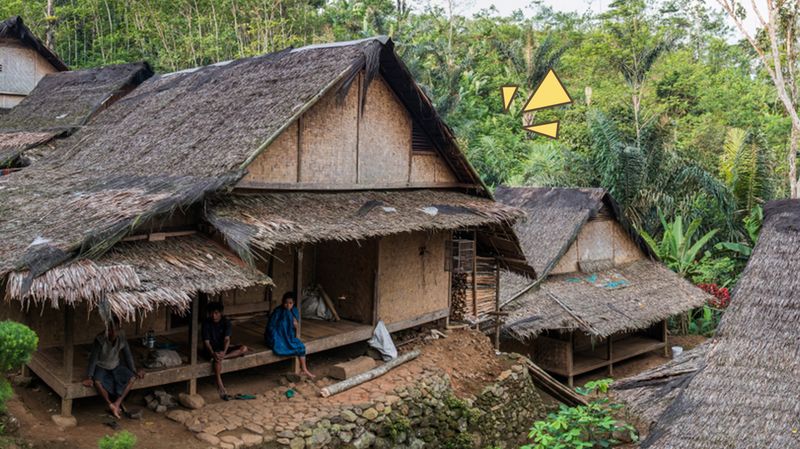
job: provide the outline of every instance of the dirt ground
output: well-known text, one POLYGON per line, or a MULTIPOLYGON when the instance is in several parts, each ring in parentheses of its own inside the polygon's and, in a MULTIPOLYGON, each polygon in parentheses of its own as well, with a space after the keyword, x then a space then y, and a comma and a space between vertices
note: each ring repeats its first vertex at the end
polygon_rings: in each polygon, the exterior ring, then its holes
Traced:
MULTIPOLYGON (((385 393, 404 383, 416 380, 425 371, 435 366, 449 374, 456 393, 461 397, 475 394, 509 367, 508 362, 496 357, 490 339, 484 335, 470 330, 451 330, 445 339, 429 340, 427 332, 400 348, 402 353, 418 347, 423 351, 420 357, 364 385, 323 400, 318 393, 320 389, 333 383, 332 379, 324 377, 328 367, 336 363, 364 354, 366 349, 364 343, 309 356, 310 368, 320 376, 314 381, 307 380, 295 386, 298 394, 291 406, 312 412, 323 413, 339 405, 365 403, 375 394, 385 393)), ((35 449, 62 449, 95 448, 99 438, 115 432, 106 424, 111 421, 102 403, 96 398, 76 399, 73 409, 79 423, 78 427, 62 431, 52 424, 49 416, 58 412, 59 398, 42 382, 34 382, 30 387, 16 389, 17 396, 7 404, 10 412, 20 423, 17 437, 35 449)), ((143 397, 146 391, 140 390, 134 392, 128 402, 131 408, 142 408, 144 416, 142 420, 122 420, 119 430, 128 430, 136 435, 139 441, 138 448, 189 449, 205 449, 208 445, 194 438, 192 433, 185 427, 143 407, 143 397)), ((292 368, 287 362, 225 375, 225 380, 230 394, 245 393, 257 395, 260 399, 282 394, 287 385, 284 375, 292 368)), ((650 353, 614 366, 614 378, 623 378, 654 367, 668 360, 659 353, 650 353)), ((223 410, 228 406, 218 398, 211 377, 198 381, 198 391, 206 401, 208 410, 223 410)), ((702 337, 671 337, 671 344, 689 349, 704 341, 702 337)), ((576 386, 590 380, 608 377, 603 370, 576 379, 576 386)), ((165 387, 168 392, 176 395, 185 390, 185 383, 165 387)), ((309 416, 297 417, 298 423, 309 416)))

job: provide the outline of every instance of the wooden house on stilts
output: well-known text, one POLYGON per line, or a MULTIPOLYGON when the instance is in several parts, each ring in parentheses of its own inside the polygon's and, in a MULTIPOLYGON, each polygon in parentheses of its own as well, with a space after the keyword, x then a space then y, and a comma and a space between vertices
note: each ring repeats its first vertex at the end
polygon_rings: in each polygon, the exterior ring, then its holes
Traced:
POLYGON ((574 376, 602 368, 612 372, 614 363, 654 350, 667 350, 667 318, 703 305, 708 295, 654 259, 647 247, 621 224, 616 204, 604 189, 538 188, 501 188, 496 191, 498 201, 524 210, 527 217, 515 223, 515 230, 528 261, 540 278, 533 279, 508 271, 501 276, 501 302, 506 313, 502 347, 529 355, 543 369, 565 377, 571 386, 574 376))
MULTIPOLYGON (((95 395, 81 384, 88 345, 110 315, 121 317, 132 340, 152 329, 161 340, 175 345, 185 359, 181 366, 149 371, 136 388, 186 381, 193 392, 198 378, 211 374, 210 363, 197 358, 199 320, 208 301, 223 301, 227 315, 236 321, 236 339, 255 349, 250 355, 224 362, 224 371, 240 370, 282 360, 264 346, 262 338, 267 312, 277 305, 283 292, 321 285, 342 318, 336 322, 301 319, 301 334, 310 354, 368 339, 379 319, 392 331, 446 319, 449 312, 450 274, 445 267, 460 263, 449 254, 454 234, 473 236, 472 250, 478 255, 494 258, 501 267, 526 269, 510 226, 522 212, 494 201, 452 136, 385 37, 300 48, 148 78, 92 118, 71 136, 53 142, 44 154, 26 167, 0 179, 0 267, 5 293, 0 315, 30 324, 41 335, 41 345, 29 367, 62 397, 62 414, 70 414, 73 399, 95 395)), ((35 146, 21 149, 19 158, 37 150, 35 146)), ((14 112, 0 116, 0 130, 14 112)))

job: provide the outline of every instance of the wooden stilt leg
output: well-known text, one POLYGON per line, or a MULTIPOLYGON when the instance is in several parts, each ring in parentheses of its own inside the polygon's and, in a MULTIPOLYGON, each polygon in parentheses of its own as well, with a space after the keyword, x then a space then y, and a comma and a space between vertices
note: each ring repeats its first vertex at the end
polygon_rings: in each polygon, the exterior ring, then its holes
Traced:
POLYGON ((663 320, 662 323, 662 340, 664 344, 664 355, 666 358, 670 358, 671 353, 670 348, 668 342, 668 325, 667 320, 663 320))
MULTIPOLYGON (((302 314, 301 309, 303 292, 302 294, 303 281, 302 277, 303 267, 303 246, 301 245, 297 247, 295 254, 295 290, 297 298, 296 305, 298 313, 298 325, 296 331, 297 338, 302 338, 301 330, 302 326, 302 314)), ((294 358, 293 363, 293 370, 296 374, 300 372, 299 358, 294 358)))
MULTIPOLYGON (((189 332, 190 332, 190 363, 192 367, 192 373, 196 372, 195 368, 198 360, 198 342, 199 338, 198 334, 199 330, 199 297, 195 297, 192 301, 191 320, 189 332)), ((188 393, 192 395, 197 393, 197 378, 194 376, 189 380, 188 393)))
POLYGON ((607 353, 608 367, 607 372, 608 370, 608 376, 613 376, 613 372, 612 353, 612 338, 610 335, 607 339, 607 353))
POLYGON ((62 398, 61 403, 61 416, 68 417, 72 416, 72 407, 73 399, 70 399, 62 398))
POLYGON ((63 378, 67 384, 72 382, 74 363, 74 311, 71 307, 64 305, 64 345, 63 358, 64 376, 63 378))

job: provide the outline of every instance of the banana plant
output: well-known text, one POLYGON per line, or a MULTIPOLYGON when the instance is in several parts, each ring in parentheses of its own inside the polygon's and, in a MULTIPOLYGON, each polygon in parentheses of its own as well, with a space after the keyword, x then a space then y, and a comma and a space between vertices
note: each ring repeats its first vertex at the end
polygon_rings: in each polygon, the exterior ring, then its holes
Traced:
POLYGON ((716 229, 710 230, 695 240, 695 235, 702 224, 700 219, 695 219, 684 228, 684 223, 681 215, 677 214, 672 222, 668 222, 660 208, 658 212, 663 231, 660 241, 656 241, 656 239, 644 230, 639 231, 642 237, 653 252, 668 266, 673 270, 685 277, 694 273, 698 257, 705 246, 717 233, 716 229))

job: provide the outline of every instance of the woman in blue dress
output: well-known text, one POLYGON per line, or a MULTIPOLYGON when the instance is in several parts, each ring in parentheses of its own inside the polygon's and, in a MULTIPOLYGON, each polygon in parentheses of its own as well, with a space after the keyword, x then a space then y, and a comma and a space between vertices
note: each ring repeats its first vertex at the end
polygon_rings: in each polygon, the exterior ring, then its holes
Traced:
POLYGON ((294 305, 296 296, 294 292, 286 292, 283 296, 281 305, 275 308, 270 316, 264 335, 266 345, 271 348, 276 355, 283 356, 294 356, 299 358, 301 370, 304 374, 312 378, 316 377, 307 369, 306 356, 306 349, 304 345, 297 335, 298 320, 299 318, 298 312, 294 305))

